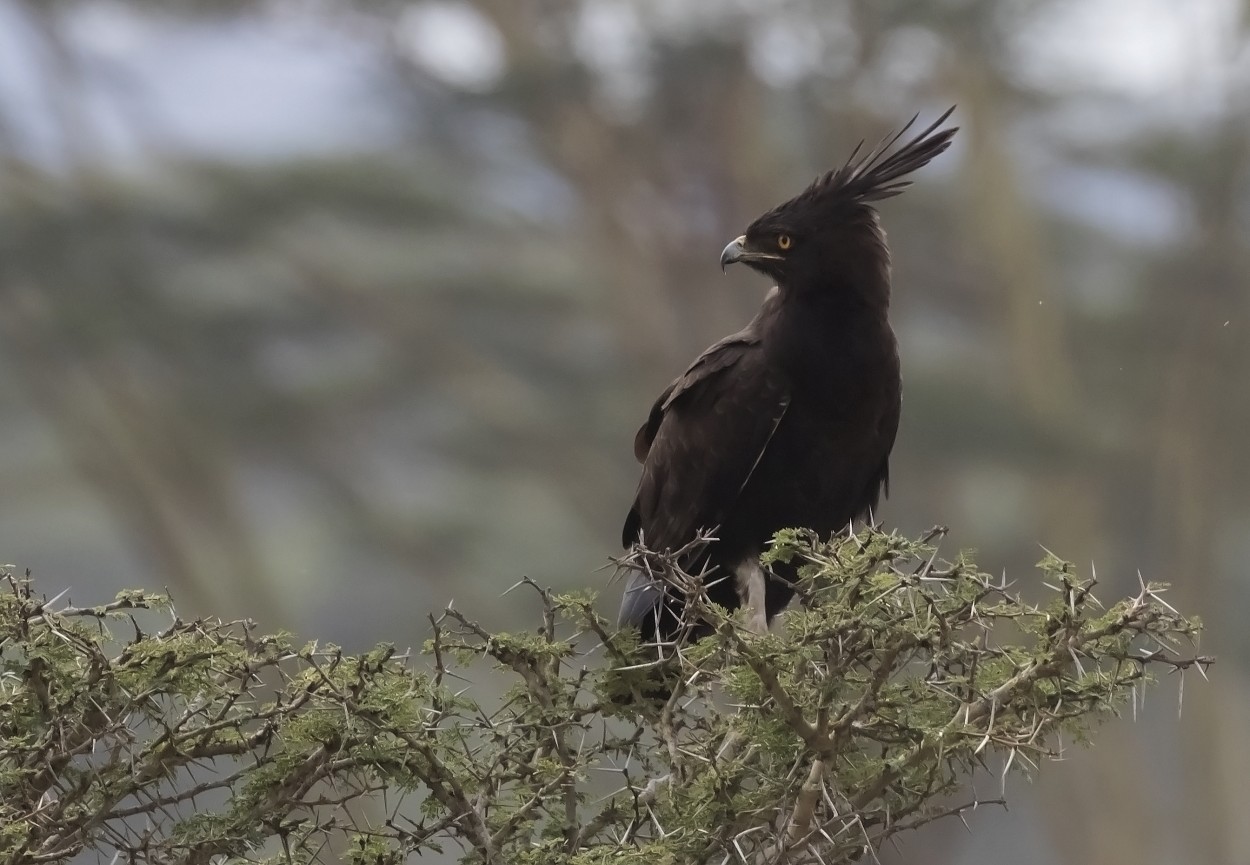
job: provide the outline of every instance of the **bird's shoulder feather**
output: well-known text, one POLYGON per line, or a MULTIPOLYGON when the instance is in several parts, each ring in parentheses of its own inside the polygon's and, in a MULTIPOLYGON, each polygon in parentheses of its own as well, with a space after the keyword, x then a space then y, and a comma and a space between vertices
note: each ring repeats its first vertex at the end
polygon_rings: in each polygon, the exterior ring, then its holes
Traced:
POLYGON ((708 348, 679 376, 671 382, 654 402, 646 420, 637 431, 634 442, 634 454, 639 463, 644 463, 666 412, 681 398, 721 372, 732 367, 741 360, 744 354, 759 346, 761 337, 754 328, 749 327, 716 342, 708 348))
POLYGON ((674 547, 691 539, 698 530, 718 525, 752 475, 790 404, 789 381, 771 364, 762 349, 758 334, 749 328, 714 344, 661 394, 635 438, 635 453, 644 465, 636 499, 624 526, 623 543, 628 546, 642 533, 645 541, 655 549, 674 547))

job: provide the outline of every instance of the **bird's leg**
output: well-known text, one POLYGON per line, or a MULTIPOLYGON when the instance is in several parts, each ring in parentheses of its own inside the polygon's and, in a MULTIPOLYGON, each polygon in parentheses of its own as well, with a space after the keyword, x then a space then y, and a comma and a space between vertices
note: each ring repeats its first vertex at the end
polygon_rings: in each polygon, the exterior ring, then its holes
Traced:
POLYGON ((741 605, 745 612, 745 624, 748 631, 757 634, 768 633, 768 622, 765 599, 766 589, 766 577, 757 557, 752 556, 742 561, 735 569, 735 581, 741 605))

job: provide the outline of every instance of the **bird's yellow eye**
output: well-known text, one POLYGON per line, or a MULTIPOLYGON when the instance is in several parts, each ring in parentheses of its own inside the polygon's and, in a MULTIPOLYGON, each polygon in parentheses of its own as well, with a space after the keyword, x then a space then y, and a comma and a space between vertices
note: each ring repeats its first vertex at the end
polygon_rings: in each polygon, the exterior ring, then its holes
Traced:
POLYGON ((776 243, 779 249, 784 250, 788 250, 792 245, 792 238, 786 234, 782 234, 777 237, 776 243))

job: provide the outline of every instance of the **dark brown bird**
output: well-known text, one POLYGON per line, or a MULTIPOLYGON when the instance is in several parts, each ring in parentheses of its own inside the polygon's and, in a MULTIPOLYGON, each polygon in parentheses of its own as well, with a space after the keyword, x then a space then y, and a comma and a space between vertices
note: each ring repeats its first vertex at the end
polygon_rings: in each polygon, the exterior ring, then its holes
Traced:
MULTIPOLYGON (((635 439, 634 451, 643 468, 638 490, 624 525, 623 545, 643 542, 651 551, 680 550, 707 528, 717 539, 681 563, 688 574, 702 573, 711 600, 728 608, 749 607, 748 626, 759 631, 792 599, 791 574, 765 575, 758 560, 776 530, 804 526, 826 537, 871 514, 889 481, 889 458, 900 418, 901 382, 897 344, 889 322, 890 256, 873 202, 899 194, 910 183, 904 178, 946 149, 957 129, 939 129, 953 109, 911 140, 895 147, 914 121, 862 157, 860 145, 844 165, 821 176, 797 196, 760 216, 721 252, 721 267, 741 262, 776 281, 758 313, 744 329, 713 344, 658 397, 635 439)), ((642 573, 633 573, 626 587, 619 616, 620 625, 639 627, 645 640, 668 641, 680 636, 682 600, 642 573)))

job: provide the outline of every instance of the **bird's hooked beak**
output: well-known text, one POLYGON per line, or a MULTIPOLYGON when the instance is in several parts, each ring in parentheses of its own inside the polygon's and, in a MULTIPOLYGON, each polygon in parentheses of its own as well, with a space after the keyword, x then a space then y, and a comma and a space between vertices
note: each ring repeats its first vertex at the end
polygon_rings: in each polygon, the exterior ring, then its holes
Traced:
POLYGON ((740 261, 746 253, 746 239, 745 235, 740 235, 728 244, 723 250, 720 257, 720 266, 724 272, 728 265, 740 261))
POLYGON ((747 239, 745 235, 740 235, 728 244, 723 250, 720 257, 720 265, 723 272, 730 264, 742 262, 749 265, 760 262, 781 261, 781 256, 752 249, 747 246, 747 239))

